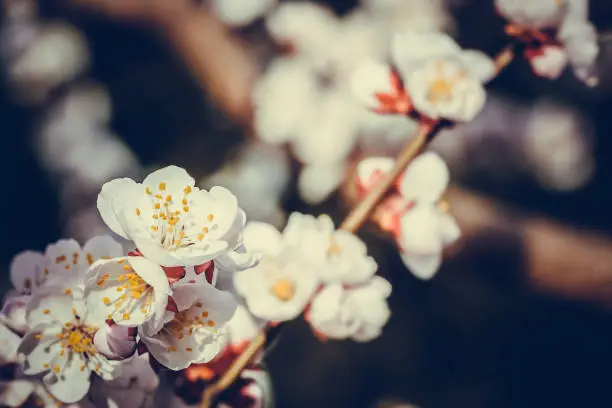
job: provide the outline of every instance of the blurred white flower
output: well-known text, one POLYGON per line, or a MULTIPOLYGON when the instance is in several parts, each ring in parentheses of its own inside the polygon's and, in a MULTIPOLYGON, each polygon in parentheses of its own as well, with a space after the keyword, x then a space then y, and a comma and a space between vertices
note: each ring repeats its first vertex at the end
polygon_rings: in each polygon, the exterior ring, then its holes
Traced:
POLYGON ((83 302, 68 295, 38 294, 29 302, 27 319, 32 329, 26 334, 17 351, 25 356, 24 374, 31 375, 45 373, 43 381, 48 391, 56 398, 63 402, 70 403, 80 401, 90 388, 90 375, 92 371, 105 380, 110 380, 118 374, 119 362, 109 360, 97 350, 94 344, 94 336, 98 327, 89 324, 87 311, 83 302))
POLYGON ((344 161, 335 161, 337 162, 308 164, 303 167, 300 171, 298 179, 298 190, 304 201, 310 204, 314 204, 322 202, 331 195, 344 180, 346 171, 346 165, 344 161))
POLYGON ((264 142, 274 144, 287 142, 296 136, 302 127, 306 126, 319 100, 318 84, 311 72, 307 60, 299 57, 287 57, 274 60, 265 73, 256 84, 253 93, 253 104, 255 109, 254 118, 254 126, 257 134, 264 142))
POLYGON ((51 90, 59 85, 71 80, 87 68, 89 61, 89 53, 86 42, 81 33, 72 26, 55 23, 42 27, 37 37, 11 65, 9 69, 10 80, 19 88, 19 96, 27 103, 40 103, 44 101, 51 90))
POLYGON ((223 186, 233 192, 250 220, 261 221, 278 226, 284 224, 285 220, 284 212, 280 204, 281 197, 288 185, 290 174, 289 161, 285 154, 280 148, 259 142, 251 142, 242 147, 237 157, 225 165, 215 173, 205 178, 199 183, 201 187, 210 188, 215 185, 223 186))
POLYGON ((395 32, 407 29, 421 31, 443 30, 450 27, 452 23, 451 17, 446 9, 444 0, 361 0, 361 2, 368 13, 372 15, 372 19, 375 23, 378 21, 385 25, 390 32, 395 32))
POLYGON ((594 27, 588 20, 588 0, 544 0, 536 2, 528 0, 496 0, 495 4, 499 13, 509 21, 506 31, 509 35, 513 36, 526 43, 526 56, 531 63, 535 73, 541 76, 553 79, 558 77, 563 71, 568 62, 572 65, 575 75, 589 86, 595 86, 598 81, 595 64, 599 51, 597 34, 594 27))
POLYGON ((546 102, 536 104, 526 118, 527 126, 523 143, 528 165, 534 172, 537 179, 544 187, 562 191, 571 191, 583 186, 590 178, 594 171, 595 165, 588 138, 588 131, 584 118, 580 117, 577 112, 565 107, 546 102))
POLYGON ((397 72, 378 62, 368 62, 361 65, 354 73, 352 87, 354 94, 371 109, 380 113, 408 114, 413 108, 421 115, 433 120, 444 119, 461 122, 469 122, 483 109, 486 95, 483 85, 495 75, 496 70, 492 60, 482 53, 473 50, 463 51, 448 35, 437 33, 421 33, 406 31, 393 37, 392 54, 397 72))
POLYGON ((234 251, 240 246, 240 236, 245 220, 245 214, 239 207, 235 196, 228 190, 222 187, 214 187, 209 191, 201 190, 194 186, 194 180, 185 170, 174 166, 169 166, 149 174, 144 180, 142 184, 126 178, 114 180, 105 184, 98 197, 98 208, 105 223, 117 234, 127 239, 133 240, 139 251, 146 257, 163 266, 199 265, 217 258, 237 268, 251 266, 256 260, 248 254, 238 254, 234 251))
POLYGON ((338 33, 339 27, 337 18, 332 11, 320 5, 309 2, 283 2, 266 18, 266 26, 271 37, 279 44, 288 44, 300 54, 310 60, 317 67, 324 68, 335 50, 333 43, 338 33))
MULTIPOLYGON (((402 260, 414 275, 422 279, 430 279, 437 271, 441 263, 443 248, 459 238, 460 232, 453 218, 444 206, 440 199, 448 184, 449 174, 447 166, 437 154, 429 152, 416 158, 408 167, 398 182, 396 195, 389 198, 379 206, 374 216, 381 227, 393 234, 401 251, 402 260)), ((389 172, 393 165, 393 160, 385 158, 370 158, 362 161, 358 167, 358 175, 361 188, 366 192, 370 190, 380 178, 389 172)))
POLYGON ((139 327, 139 334, 142 341, 151 355, 160 363, 171 370, 182 370, 193 364, 208 363, 221 351, 223 344, 222 331, 227 322, 232 318, 237 306, 235 299, 230 293, 217 290, 208 284, 195 284, 185 283, 175 287, 173 295, 176 302, 176 311, 167 310, 163 326, 160 327, 150 320, 139 327))
POLYGON ((267 12, 275 6, 277 0, 210 0, 210 5, 213 11, 218 18, 225 23, 231 26, 245 26, 264 15, 267 12))
POLYGON ((336 230, 332 220, 326 215, 321 215, 316 218, 312 216, 293 212, 290 217, 283 235, 286 244, 300 249, 308 260, 315 265, 320 280, 324 283, 337 283, 351 285, 365 282, 374 275, 377 269, 377 265, 373 258, 367 255, 367 247, 356 235, 342 230, 336 230))
POLYGON ((357 341, 364 342, 370 341, 380 336, 383 328, 390 316, 390 311, 386 299, 391 293, 391 284, 381 277, 374 277, 362 285, 347 288, 338 283, 326 286, 314 299, 308 313, 308 320, 318 335, 334 339, 345 339, 350 338, 357 341))

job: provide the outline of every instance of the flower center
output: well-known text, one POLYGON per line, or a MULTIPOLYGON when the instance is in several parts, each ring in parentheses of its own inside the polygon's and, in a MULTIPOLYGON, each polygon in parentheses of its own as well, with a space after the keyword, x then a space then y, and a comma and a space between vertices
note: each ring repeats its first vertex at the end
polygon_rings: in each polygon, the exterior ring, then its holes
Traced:
POLYGON ((96 354, 96 350, 93 344, 93 337, 96 331, 96 328, 90 326, 71 323, 66 323, 61 333, 57 335, 59 340, 61 341, 62 353, 67 350, 80 354, 86 354, 91 355, 96 354))
POLYGON ((434 105, 452 100, 453 90, 458 83, 465 78, 466 73, 455 65, 446 61, 439 60, 434 63, 433 68, 435 72, 434 77, 430 82, 427 92, 427 100, 434 105))
MULTIPOLYGON (((181 340, 186 336, 192 336, 195 330, 202 329, 213 330, 215 331, 216 322, 209 318, 209 312, 203 306, 201 302, 196 303, 188 310, 175 313, 174 319, 167 324, 163 328, 179 340, 181 340)), ((176 351, 174 347, 169 347, 168 352, 176 351)), ((185 350, 189 352, 193 350, 185 350)))
POLYGON ((296 292, 296 288, 295 284, 291 281, 287 279, 279 279, 271 286, 270 291, 274 297, 281 301, 285 302, 289 301, 294 298, 296 292))

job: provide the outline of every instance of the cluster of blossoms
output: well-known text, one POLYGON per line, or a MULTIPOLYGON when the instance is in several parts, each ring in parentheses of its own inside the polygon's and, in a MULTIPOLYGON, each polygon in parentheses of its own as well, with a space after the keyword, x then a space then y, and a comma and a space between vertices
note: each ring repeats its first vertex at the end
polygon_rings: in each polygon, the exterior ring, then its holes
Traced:
POLYGON ((289 217, 288 224, 282 233, 269 224, 254 222, 247 224, 244 231, 244 244, 247 250, 263 253, 262 259, 257 267, 234 275, 234 285, 237 293, 244 298, 251 313, 256 317, 273 324, 293 319, 303 313, 317 335, 321 338, 341 339, 350 338, 357 341, 369 341, 379 336, 390 315, 386 300, 391 292, 391 285, 384 279, 375 275, 377 264, 367 253, 366 245, 353 234, 335 228, 331 219, 324 215, 317 217, 295 213, 289 217))
POLYGON ((558 78, 563 72, 569 63, 572 67, 575 75, 590 86, 595 86, 598 80, 594 67, 595 61, 599 52, 597 33, 594 27, 588 20, 588 0, 543 0, 539 1, 521 0, 495 0, 495 5, 499 13, 509 21, 506 27, 506 33, 524 44, 526 57, 530 63, 534 72, 540 76, 553 79, 558 78))
MULTIPOLYGON (((441 263, 443 249, 454 242, 460 235, 459 229, 450 213, 448 204, 441 199, 449 180, 449 171, 443 160, 436 153, 428 152, 415 159, 404 172, 396 184, 396 189, 378 206, 372 218, 383 230, 391 233, 397 242, 403 261, 414 275, 422 279, 429 279, 436 273, 441 263)), ((357 169, 360 194, 367 194, 380 179, 388 174, 393 167, 394 159, 379 157, 371 157, 360 162, 357 169)))
MULTIPOLYGON (((72 238, 49 245, 44 253, 26 251, 16 256, 10 268, 14 290, 7 294, 0 316, 0 338, 7 349, 1 363, 16 366, 0 390, 0 404, 18 406, 31 397, 49 405, 57 402, 85 406, 103 401, 109 406, 150 406, 158 380, 150 366, 180 371, 177 392, 187 405, 190 395, 200 395, 203 387, 218 378, 244 349, 250 340, 269 324, 292 319, 305 311, 317 335, 366 341, 377 337, 390 314, 385 299, 390 295, 390 283, 374 276, 377 262, 366 255, 366 247, 354 234, 335 230, 330 218, 293 214, 282 235, 271 225, 253 222, 245 226, 246 218, 234 195, 222 186, 201 191, 183 169, 171 166, 153 172, 140 183, 127 178, 113 180, 102 187, 97 204, 102 219, 113 232, 128 241, 127 256, 124 246, 109 236, 95 236, 82 247, 72 238), (128 393, 126 388, 139 384, 139 393, 128 393)), ((259 355, 232 386, 218 397, 231 406, 257 406, 271 394, 259 355)))

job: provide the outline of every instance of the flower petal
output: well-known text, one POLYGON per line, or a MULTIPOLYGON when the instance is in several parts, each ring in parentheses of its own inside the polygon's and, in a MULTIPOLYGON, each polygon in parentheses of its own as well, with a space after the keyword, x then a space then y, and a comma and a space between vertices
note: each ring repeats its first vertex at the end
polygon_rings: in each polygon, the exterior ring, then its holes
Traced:
POLYGON ((136 198, 138 199, 145 194, 144 187, 133 180, 128 178, 121 178, 110 181, 104 184, 98 196, 97 203, 97 207, 103 220, 112 231, 124 238, 129 239, 129 237, 124 230, 124 226, 118 218, 118 214, 131 202, 136 198))
POLYGON ((343 161, 328 163, 319 163, 307 165, 302 168, 299 175, 298 184, 300 195, 306 202, 313 205, 325 201, 338 187, 344 179, 346 171, 346 167, 343 161))
POLYGON ((185 169, 175 166, 167 166, 151 173, 143 180, 142 184, 156 190, 160 187, 161 184, 166 186, 160 190, 167 190, 171 194, 178 194, 182 195, 186 186, 194 186, 195 180, 189 175, 185 169))
POLYGON ((96 261, 100 259, 109 259, 122 256, 123 254, 123 248, 121 244, 111 237, 107 235, 103 235, 99 236, 96 236, 87 241, 83 248, 83 254, 88 265, 92 265, 96 261))
POLYGON ((42 253, 31 251, 24 251, 15 256, 11 262, 10 271, 10 275, 11 281, 14 287, 19 293, 26 294, 31 293, 33 289, 37 287, 43 282, 46 277, 47 259, 42 253))
POLYGON ((19 333, 25 333, 28 329, 28 323, 26 317, 26 308, 31 297, 28 294, 23 296, 13 296, 6 299, 0 311, 0 323, 4 324, 13 330, 19 333))
POLYGON ((351 90, 356 99, 370 109, 374 109, 379 107, 380 103, 375 94, 391 94, 395 91, 392 86, 391 77, 391 68, 386 64, 376 61, 370 60, 364 62, 356 69, 351 78, 351 90))
POLYGON ((17 352, 21 339, 18 335, 14 333, 5 326, 0 324, 0 364, 5 364, 15 362, 17 357, 17 352))
POLYGON ((399 188, 400 192, 405 200, 410 201, 414 201, 420 204, 431 203, 436 202, 446 189, 450 178, 449 170, 446 164, 438 154, 431 152, 427 152, 417 157, 409 166, 406 170, 402 178, 399 188))
POLYGON ((429 59, 437 57, 452 56, 460 55, 461 49, 451 37, 443 33, 431 32, 423 33, 412 31, 407 31, 394 35, 392 42, 392 54, 394 62, 404 78, 408 76, 417 64, 429 59))
POLYGON ((392 158, 384 157, 369 157, 359 162, 357 169, 358 182, 361 189, 366 192, 369 192, 379 180, 393 169, 394 161, 392 158))
POLYGON ((27 400, 34 390, 34 385, 32 381, 26 380, 11 380, 7 381, 0 381, 0 406, 15 408, 24 406, 27 400))
MULTIPOLYGON (((53 372, 51 372, 44 377, 43 381, 46 387, 53 396, 64 403, 73 403, 82 399, 88 392, 90 385, 90 377, 87 371, 83 372, 81 369, 85 360, 81 358, 73 358, 65 363, 60 376, 53 372)), ((73 357, 78 355, 73 353, 73 357)))
POLYGON ((273 226, 269 224, 261 222, 251 221, 245 227, 243 234, 243 243, 246 249, 246 250, 264 253, 264 254, 273 256, 279 253, 283 245, 281 233, 273 226))
POLYGON ((481 83, 487 83, 495 77, 496 73, 496 67, 492 59, 482 52, 474 50, 463 50, 460 55, 461 60, 475 77, 479 79, 481 83))
POLYGON ((442 258, 441 253, 429 255, 422 255, 404 252, 401 255, 402 260, 409 270, 417 277, 423 280, 431 279, 437 272, 442 262, 442 258))

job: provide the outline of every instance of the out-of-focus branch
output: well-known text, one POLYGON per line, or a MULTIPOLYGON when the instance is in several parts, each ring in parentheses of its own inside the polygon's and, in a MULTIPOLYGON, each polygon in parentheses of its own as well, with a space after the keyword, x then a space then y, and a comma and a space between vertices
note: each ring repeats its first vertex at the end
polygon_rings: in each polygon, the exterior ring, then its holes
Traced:
POLYGON ((596 303, 606 307, 612 306, 612 239, 595 233, 571 228, 541 217, 521 215, 498 202, 454 186, 449 191, 447 197, 452 206, 451 211, 456 218, 463 233, 463 239, 458 243, 459 247, 468 243, 472 237, 487 228, 512 225, 521 235, 526 253, 525 270, 529 281, 544 291, 570 298, 596 303))
POLYGON ((251 90, 259 70, 245 45, 224 26, 221 22, 200 6, 194 4, 193 0, 70 0, 72 5, 93 12, 101 13, 119 20, 144 24, 151 26, 161 31, 171 46, 185 62, 187 67, 201 86, 230 118, 248 128, 251 116, 251 90))

